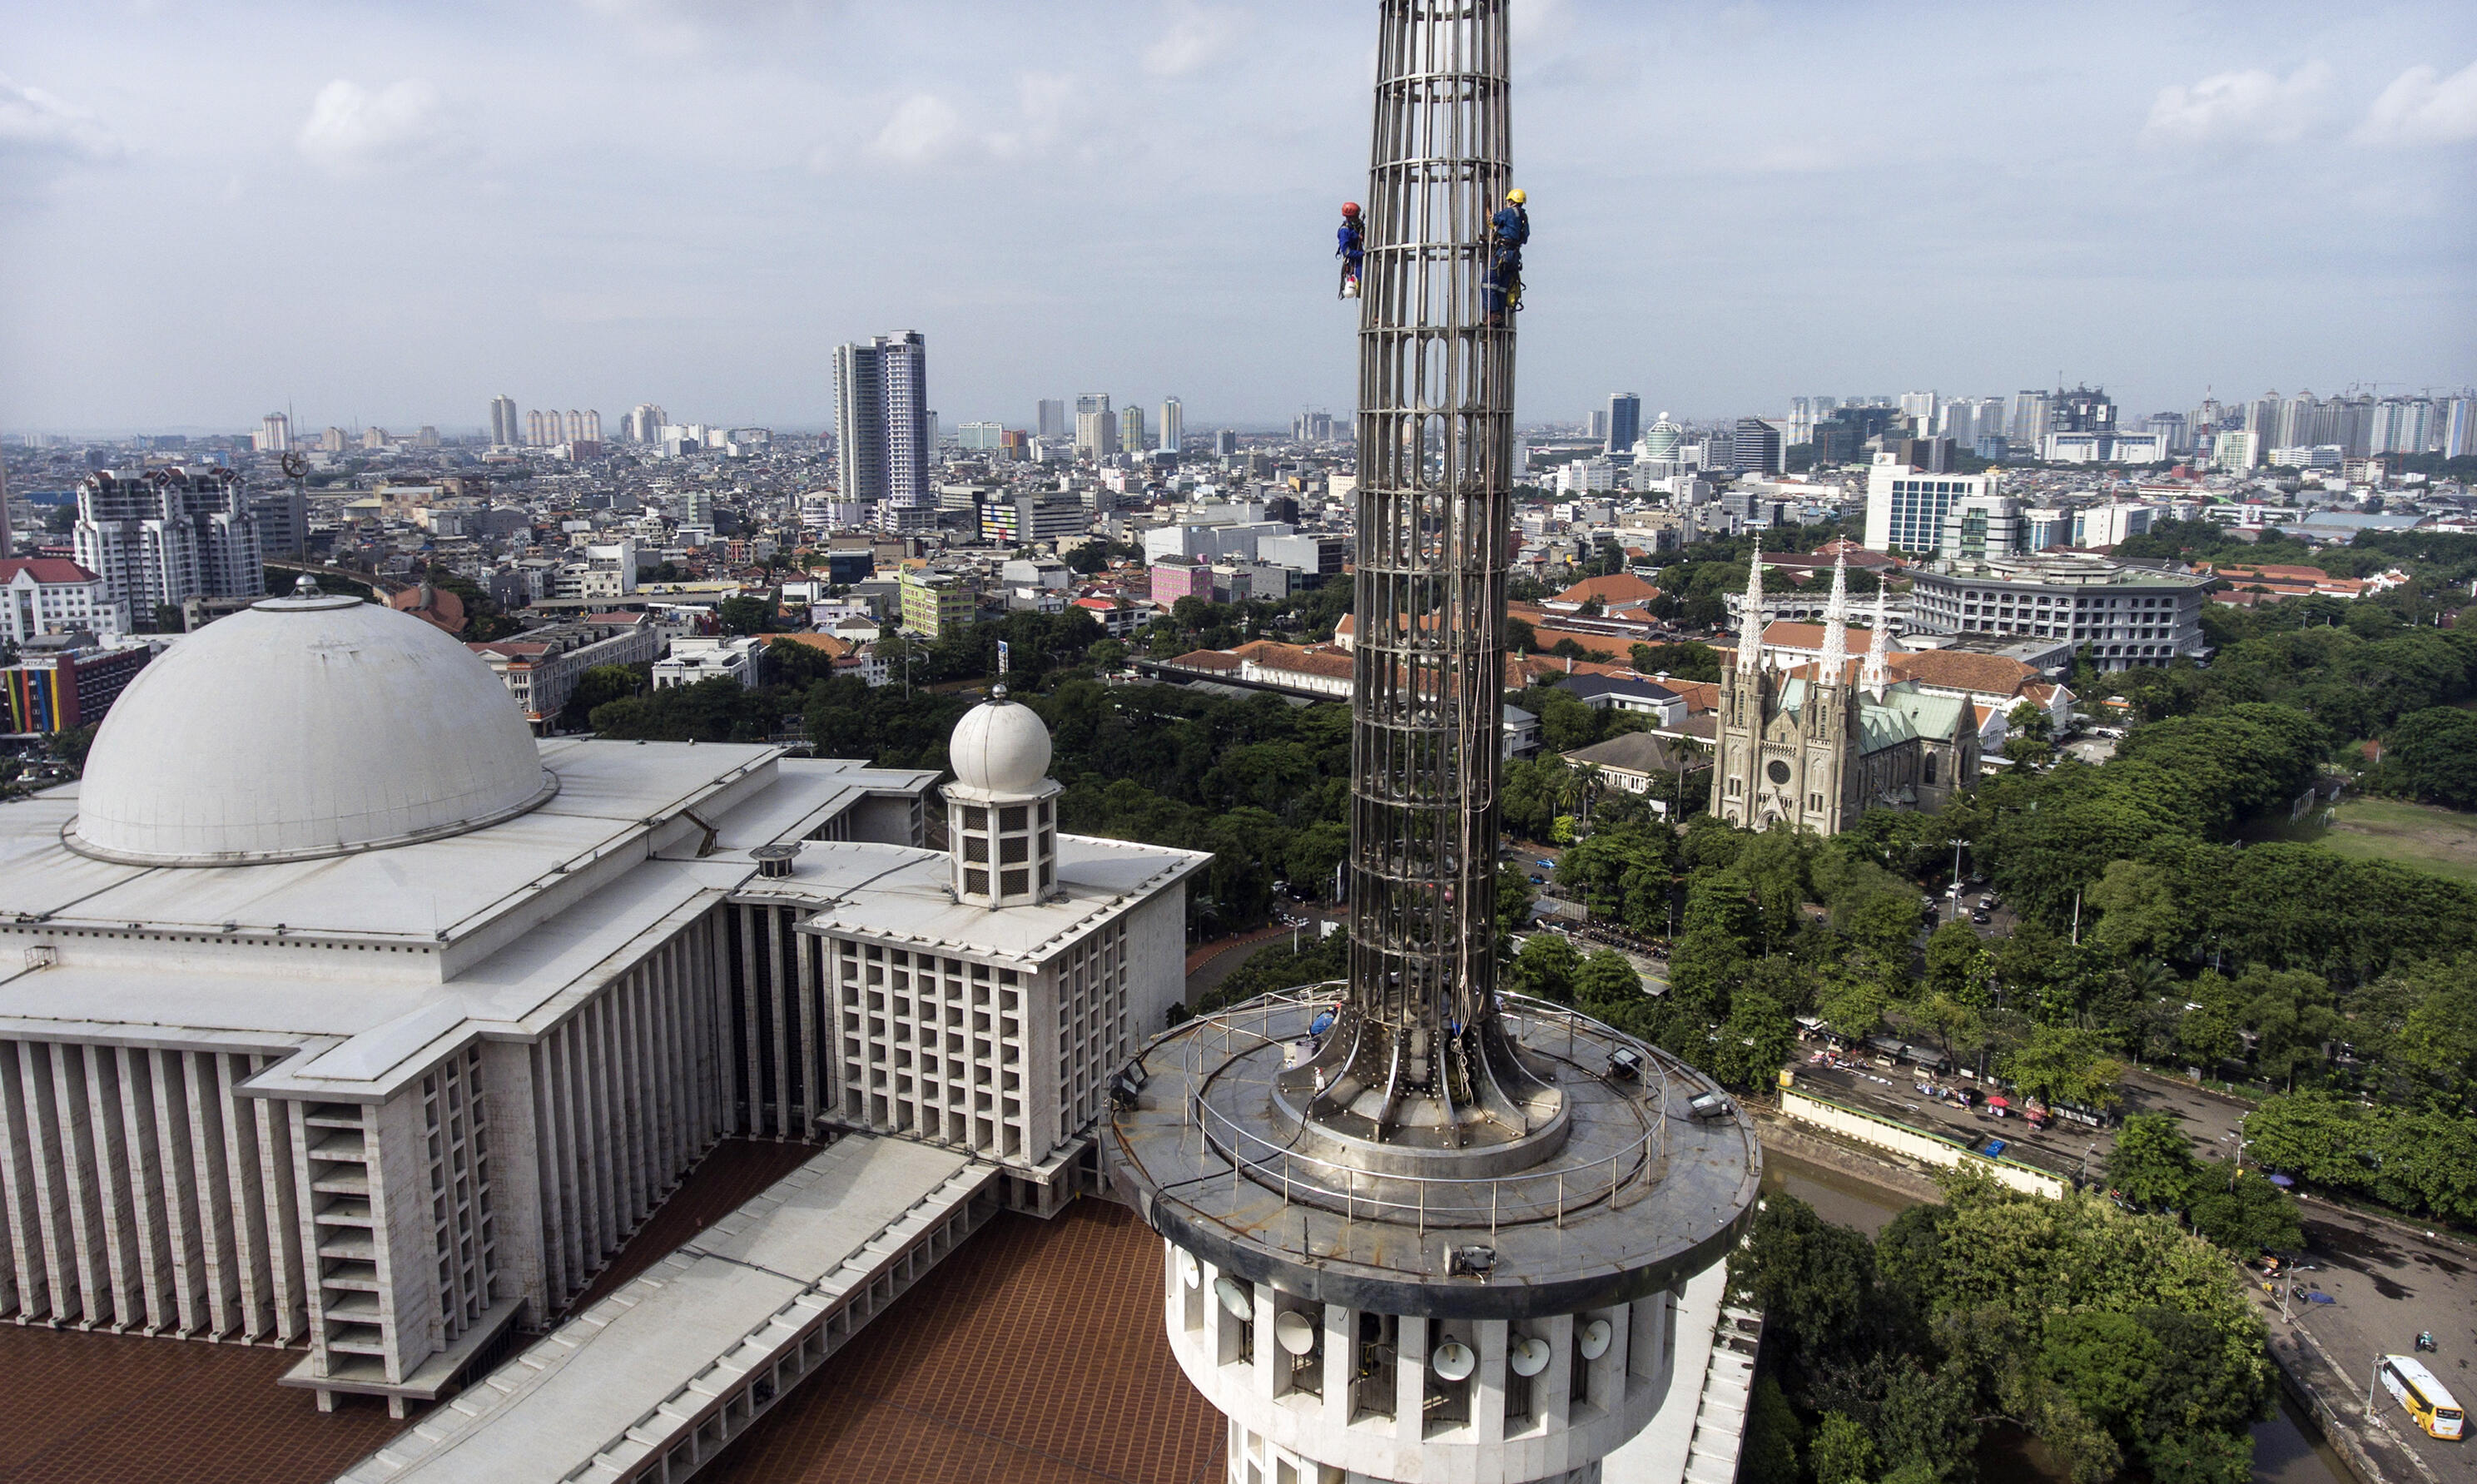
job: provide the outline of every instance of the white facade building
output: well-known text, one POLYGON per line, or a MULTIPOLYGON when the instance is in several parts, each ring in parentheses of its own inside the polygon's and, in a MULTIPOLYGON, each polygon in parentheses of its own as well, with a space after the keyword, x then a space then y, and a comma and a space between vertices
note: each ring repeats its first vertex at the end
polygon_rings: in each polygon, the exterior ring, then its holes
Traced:
POLYGON ((111 599, 100 577, 72 562, 56 558, 0 559, 0 632, 13 644, 21 645, 34 637, 84 631, 106 637, 128 633, 132 627, 128 604, 111 599))
POLYGON ((80 484, 73 540, 76 563, 101 578, 107 602, 126 606, 133 616, 150 619, 157 609, 196 597, 247 597, 263 592, 263 552, 255 519, 239 476, 228 470, 202 467, 125 475, 107 470, 92 475, 80 484))
POLYGON ((755 689, 762 683, 762 640, 755 637, 714 637, 686 636, 673 640, 667 656, 652 666, 651 688, 657 690, 690 685, 716 678, 730 678, 744 688, 755 689))
POLYGON ((1105 1078, 1183 989, 1183 881, 1206 856, 1057 834, 1031 733, 1013 712, 982 723, 1007 745, 953 750, 1000 819, 972 837, 1044 867, 1038 886, 982 904, 952 894, 962 857, 919 847, 928 773, 789 757, 774 747, 533 740, 475 658, 417 618, 313 590, 240 612, 193 635, 131 684, 97 735, 85 778, 0 813, 0 879, 17 970, 1 985, 0 1319, 88 1329, 307 1346, 285 1384, 411 1401, 441 1396, 513 1322, 548 1327, 708 1147, 726 1134, 813 1141, 835 1126, 932 1143, 990 1171, 1013 1205, 1047 1211, 1076 1187, 1105 1078))
POLYGON ((1995 481, 1991 475, 1931 474, 1910 467, 1893 455, 1878 455, 1869 469, 1864 545, 1876 551, 1934 552, 1940 545, 1945 516, 1959 500, 1986 498, 1993 493, 1995 481))

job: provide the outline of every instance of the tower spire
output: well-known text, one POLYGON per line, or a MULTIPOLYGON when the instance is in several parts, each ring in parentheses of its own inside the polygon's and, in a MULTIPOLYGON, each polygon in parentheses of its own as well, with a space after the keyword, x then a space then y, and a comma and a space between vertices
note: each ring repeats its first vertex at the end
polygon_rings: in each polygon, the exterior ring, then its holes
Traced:
POLYGON ((1888 688, 1889 632, 1889 600, 1886 591, 1879 587, 1874 612, 1870 642, 1862 676, 1862 686, 1879 701, 1888 688))
POLYGON ((1757 673, 1761 667, 1762 636, 1764 625, 1761 539, 1759 532, 1755 537, 1736 667, 1742 673, 1757 673))
POLYGON ((1822 683, 1839 685, 1844 683, 1847 655, 1847 617, 1846 557, 1844 551, 1837 559, 1825 617, 1825 632, 1817 679, 1822 683))

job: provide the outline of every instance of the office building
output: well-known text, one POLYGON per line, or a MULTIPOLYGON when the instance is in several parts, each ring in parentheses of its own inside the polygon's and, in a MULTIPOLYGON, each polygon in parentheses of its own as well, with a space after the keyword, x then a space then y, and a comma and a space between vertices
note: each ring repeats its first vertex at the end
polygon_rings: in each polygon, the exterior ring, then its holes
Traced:
POLYGON ((1864 545, 1872 550, 1926 553, 1938 549, 1942 541, 1945 516, 1957 500, 1989 497, 1995 482, 1990 475, 1929 475, 1903 463, 1895 454, 1881 454, 1869 467, 1864 545))
POLYGON ((1737 420, 1730 439, 1729 466, 1738 472, 1777 473, 1782 471, 1782 449, 1780 433, 1772 424, 1762 418, 1744 417, 1737 420))
POLYGON ((933 525, 935 505, 930 485, 933 449, 926 398, 925 340, 918 332, 905 331, 838 346, 835 356, 837 450, 842 499, 879 508, 879 518, 888 530, 919 528, 924 514, 933 525))
POLYGON ((2102 389, 2077 386, 2069 391, 2060 389, 2048 396, 2048 433, 2114 433, 2116 426, 2116 407, 2102 389))
POLYGON ((2073 511, 2070 544, 2077 547, 2108 548, 2147 533, 2164 512, 2157 506, 2113 501, 2106 503, 2082 507, 2073 511))
POLYGON ((2198 658, 2207 652, 2199 615, 2214 579, 2161 565, 2117 562, 2092 556, 2058 552, 1936 564, 1914 572, 1911 631, 1918 634, 2006 635, 2068 641, 2086 650, 2100 669, 2114 670, 2134 666, 2164 666, 2179 656, 2198 658))
POLYGON ((658 405, 640 402, 621 421, 621 438, 623 441, 639 444, 659 444, 662 440, 662 430, 668 420, 665 411, 658 405))
POLYGON ((1174 454, 1181 451, 1183 442, 1183 406, 1179 398, 1169 396, 1161 403, 1159 416, 1159 450, 1174 454))
POLYGON ((1132 405, 1119 411, 1118 450, 1131 455, 1141 455, 1149 448, 1145 437, 1144 413, 1140 406, 1132 405))
POLYGON ((1079 457, 1097 461, 1111 456, 1119 451, 1117 418, 1112 409, 1110 397, 1106 394, 1085 393, 1076 398, 1074 450, 1079 457))
POLYGON ((1631 453, 1640 436, 1640 398, 1633 392, 1612 393, 1606 416, 1607 425, 1604 448, 1610 453, 1631 453))
POLYGON ((522 441, 516 405, 511 397, 501 395, 493 398, 489 405, 490 443, 496 447, 514 447, 522 441))
POLYGON ((81 482, 73 541, 76 564, 102 578, 106 602, 124 607, 138 627, 154 628, 159 609, 178 606, 190 597, 234 598, 256 596, 263 591, 263 550, 245 489, 237 472, 203 465, 125 476, 106 469, 81 482))
POLYGON ((1042 399, 1038 404, 1037 436, 1042 438, 1064 438, 1069 432, 1065 402, 1060 399, 1042 399))
POLYGON ((1898 400, 1898 410, 1916 432, 1922 435, 1933 433, 1941 400, 1938 392, 1929 390, 1903 393, 1898 400))
POLYGON ((253 448, 259 452, 283 453, 291 451, 293 444, 288 415, 280 412, 265 415, 253 440, 253 448))

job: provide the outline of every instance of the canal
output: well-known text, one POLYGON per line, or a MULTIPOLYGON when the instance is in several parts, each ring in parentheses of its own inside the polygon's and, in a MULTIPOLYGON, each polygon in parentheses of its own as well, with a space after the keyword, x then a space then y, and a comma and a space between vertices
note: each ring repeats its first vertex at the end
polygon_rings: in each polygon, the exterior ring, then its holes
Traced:
MULTIPOLYGON (((1767 1147, 1764 1152, 1764 1188, 1766 1194, 1786 1194, 1806 1201, 1824 1220, 1877 1235, 1902 1210, 1916 1202, 1905 1195, 1767 1147)), ((2277 1415, 2254 1426, 2254 1478, 2266 1484, 2357 1484, 2352 1475, 2281 1391, 2277 1415)), ((2035 1439, 2009 1429, 1989 1434, 1978 1450, 1979 1476, 1984 1484, 2062 1484, 2065 1477, 2035 1439)))

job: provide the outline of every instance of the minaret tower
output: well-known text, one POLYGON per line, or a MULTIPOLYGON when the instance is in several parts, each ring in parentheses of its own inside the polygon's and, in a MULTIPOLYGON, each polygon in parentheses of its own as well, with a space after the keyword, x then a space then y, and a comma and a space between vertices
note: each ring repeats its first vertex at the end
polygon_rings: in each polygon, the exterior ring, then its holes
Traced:
POLYGON ((1484 313, 1489 217, 1511 186, 1507 0, 1381 0, 1373 144, 1364 229, 1348 978, 1265 996, 1163 1034, 1115 1080, 1105 1151, 1113 1182, 1164 1239, 1164 1318, 1184 1372, 1229 1419, 1231 1484, 1453 1479, 1484 1484, 1598 1480, 1600 1459, 1658 1419, 1685 1457, 1704 1381, 1674 1365, 1687 1281, 1721 1261, 1752 1209, 1761 1153, 1740 1115, 1688 1116, 1710 1083, 1675 1059, 1565 1008, 1506 995, 1497 983, 1495 896, 1515 332, 1484 313))

